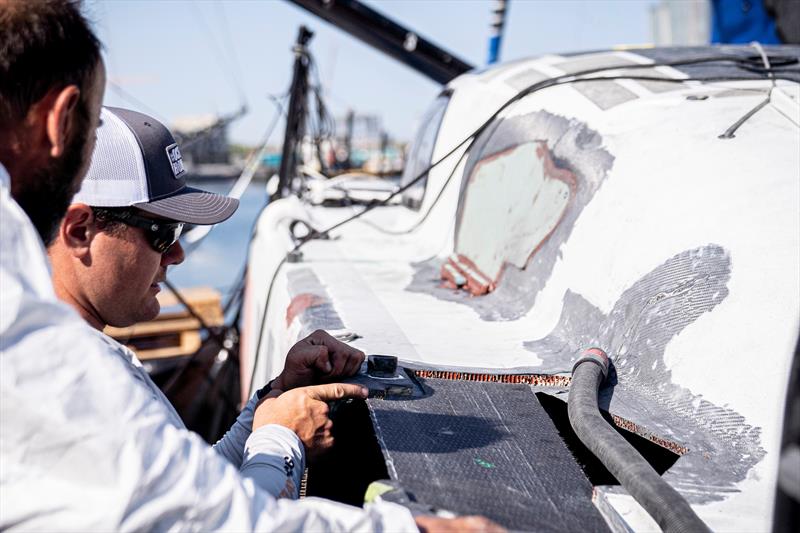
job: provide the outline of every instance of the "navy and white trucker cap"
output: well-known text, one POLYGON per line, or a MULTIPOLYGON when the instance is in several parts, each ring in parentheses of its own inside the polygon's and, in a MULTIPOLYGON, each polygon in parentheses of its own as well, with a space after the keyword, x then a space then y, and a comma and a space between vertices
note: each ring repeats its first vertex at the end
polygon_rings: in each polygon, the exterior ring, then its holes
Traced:
POLYGON ((96 207, 115 207, 132 206, 146 212, 180 222, 205 225, 219 223, 230 217, 236 210, 239 203, 236 199, 187 186, 185 177, 186 173, 177 143, 167 128, 152 117, 127 109, 104 107, 101 112, 102 125, 97 129, 97 139, 90 167, 80 190, 73 199, 73 203, 83 203, 96 207))

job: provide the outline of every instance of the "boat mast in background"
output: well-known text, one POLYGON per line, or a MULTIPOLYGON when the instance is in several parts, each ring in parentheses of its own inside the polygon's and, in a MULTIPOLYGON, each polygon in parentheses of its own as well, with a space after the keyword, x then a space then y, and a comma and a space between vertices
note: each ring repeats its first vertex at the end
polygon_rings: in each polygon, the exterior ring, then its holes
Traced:
POLYGON ((506 14, 510 0, 496 0, 492 12, 492 18, 487 64, 492 65, 500 60, 500 52, 506 14))
POLYGON ((289 107, 286 120, 286 126, 279 172, 279 180, 277 190, 270 196, 270 201, 286 196, 289 191, 290 182, 295 173, 297 161, 297 145, 302 138, 307 107, 308 87, 309 55, 306 46, 313 36, 313 32, 301 25, 293 51, 295 56, 290 96, 289 107))
MULTIPOLYGON (((294 3, 435 81, 444 84, 474 67, 421 37, 416 33, 354 0, 325 1, 321 0, 289 0, 294 3)), ((281 161, 277 188, 270 196, 271 201, 287 196, 291 191, 291 180, 295 175, 298 159, 298 148, 304 134, 304 124, 308 109, 307 101, 309 89, 308 76, 311 59, 306 46, 314 34, 306 28, 301 26, 294 48, 295 60, 281 161)), ((350 164, 351 142, 354 117, 349 115, 345 142, 350 164)), ((320 154, 320 164, 323 159, 320 154)))

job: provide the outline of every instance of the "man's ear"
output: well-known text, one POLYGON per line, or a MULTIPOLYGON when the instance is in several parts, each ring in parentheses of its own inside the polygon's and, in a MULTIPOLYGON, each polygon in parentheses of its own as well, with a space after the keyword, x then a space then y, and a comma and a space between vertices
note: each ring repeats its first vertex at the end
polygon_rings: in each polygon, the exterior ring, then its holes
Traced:
POLYGON ((88 254, 92 241, 98 232, 95 222, 94 214, 91 208, 85 204, 77 203, 69 206, 65 215, 60 224, 58 235, 58 240, 69 253, 76 257, 82 258, 88 254))
POLYGON ((80 90, 77 85, 69 85, 60 89, 55 89, 45 97, 43 103, 46 107, 46 133, 49 144, 49 152, 51 157, 61 157, 64 152, 68 134, 74 119, 80 96, 80 90))

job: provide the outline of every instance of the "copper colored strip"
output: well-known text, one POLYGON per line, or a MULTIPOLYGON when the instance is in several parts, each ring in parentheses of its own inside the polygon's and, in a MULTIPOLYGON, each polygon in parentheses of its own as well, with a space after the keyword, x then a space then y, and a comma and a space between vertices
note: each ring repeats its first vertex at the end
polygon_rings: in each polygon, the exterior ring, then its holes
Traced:
POLYGON ((572 379, 568 376, 541 375, 539 374, 484 374, 460 372, 425 370, 415 370, 415 375, 419 377, 427 378, 500 383, 521 384, 554 387, 567 387, 572 379))
POLYGON ((442 265, 440 272, 441 278, 451 285, 455 288, 459 288, 466 283, 466 278, 464 278, 463 274, 456 269, 451 263, 447 262, 442 265), (456 279, 458 275, 463 279, 456 279))
POLYGON ((613 414, 611 416, 616 426, 641 436, 660 446, 669 450, 678 455, 685 455, 690 449, 678 443, 660 437, 651 433, 644 428, 630 421, 613 414))
POLYGON ((467 288, 473 296, 478 296, 486 294, 494 290, 495 286, 491 279, 478 269, 477 265, 464 255, 459 254, 454 261, 451 255, 450 263, 465 276, 467 280, 467 288))
MULTIPOLYGON (((522 384, 551 387, 569 387, 571 376, 563 376, 532 374, 486 374, 429 370, 415 370, 414 374, 418 377, 425 378, 485 382, 516 384, 522 384)), ((644 428, 626 419, 612 414, 612 420, 616 426, 636 434, 650 441, 679 455, 684 455, 690 450, 681 444, 665 439, 651 433, 644 428)))

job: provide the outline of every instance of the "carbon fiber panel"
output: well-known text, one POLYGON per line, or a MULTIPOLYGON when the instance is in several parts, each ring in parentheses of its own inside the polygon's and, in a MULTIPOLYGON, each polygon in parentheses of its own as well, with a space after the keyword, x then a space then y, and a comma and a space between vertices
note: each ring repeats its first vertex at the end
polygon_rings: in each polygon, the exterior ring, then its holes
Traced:
POLYGON ((372 400, 368 402, 390 476, 397 481, 421 503, 460 514, 482 514, 511 529, 531 531, 607 531, 606 525, 592 502, 592 487, 557 433, 550 419, 528 386, 522 385, 429 379, 421 380, 428 394, 425 398, 398 401, 372 400))

